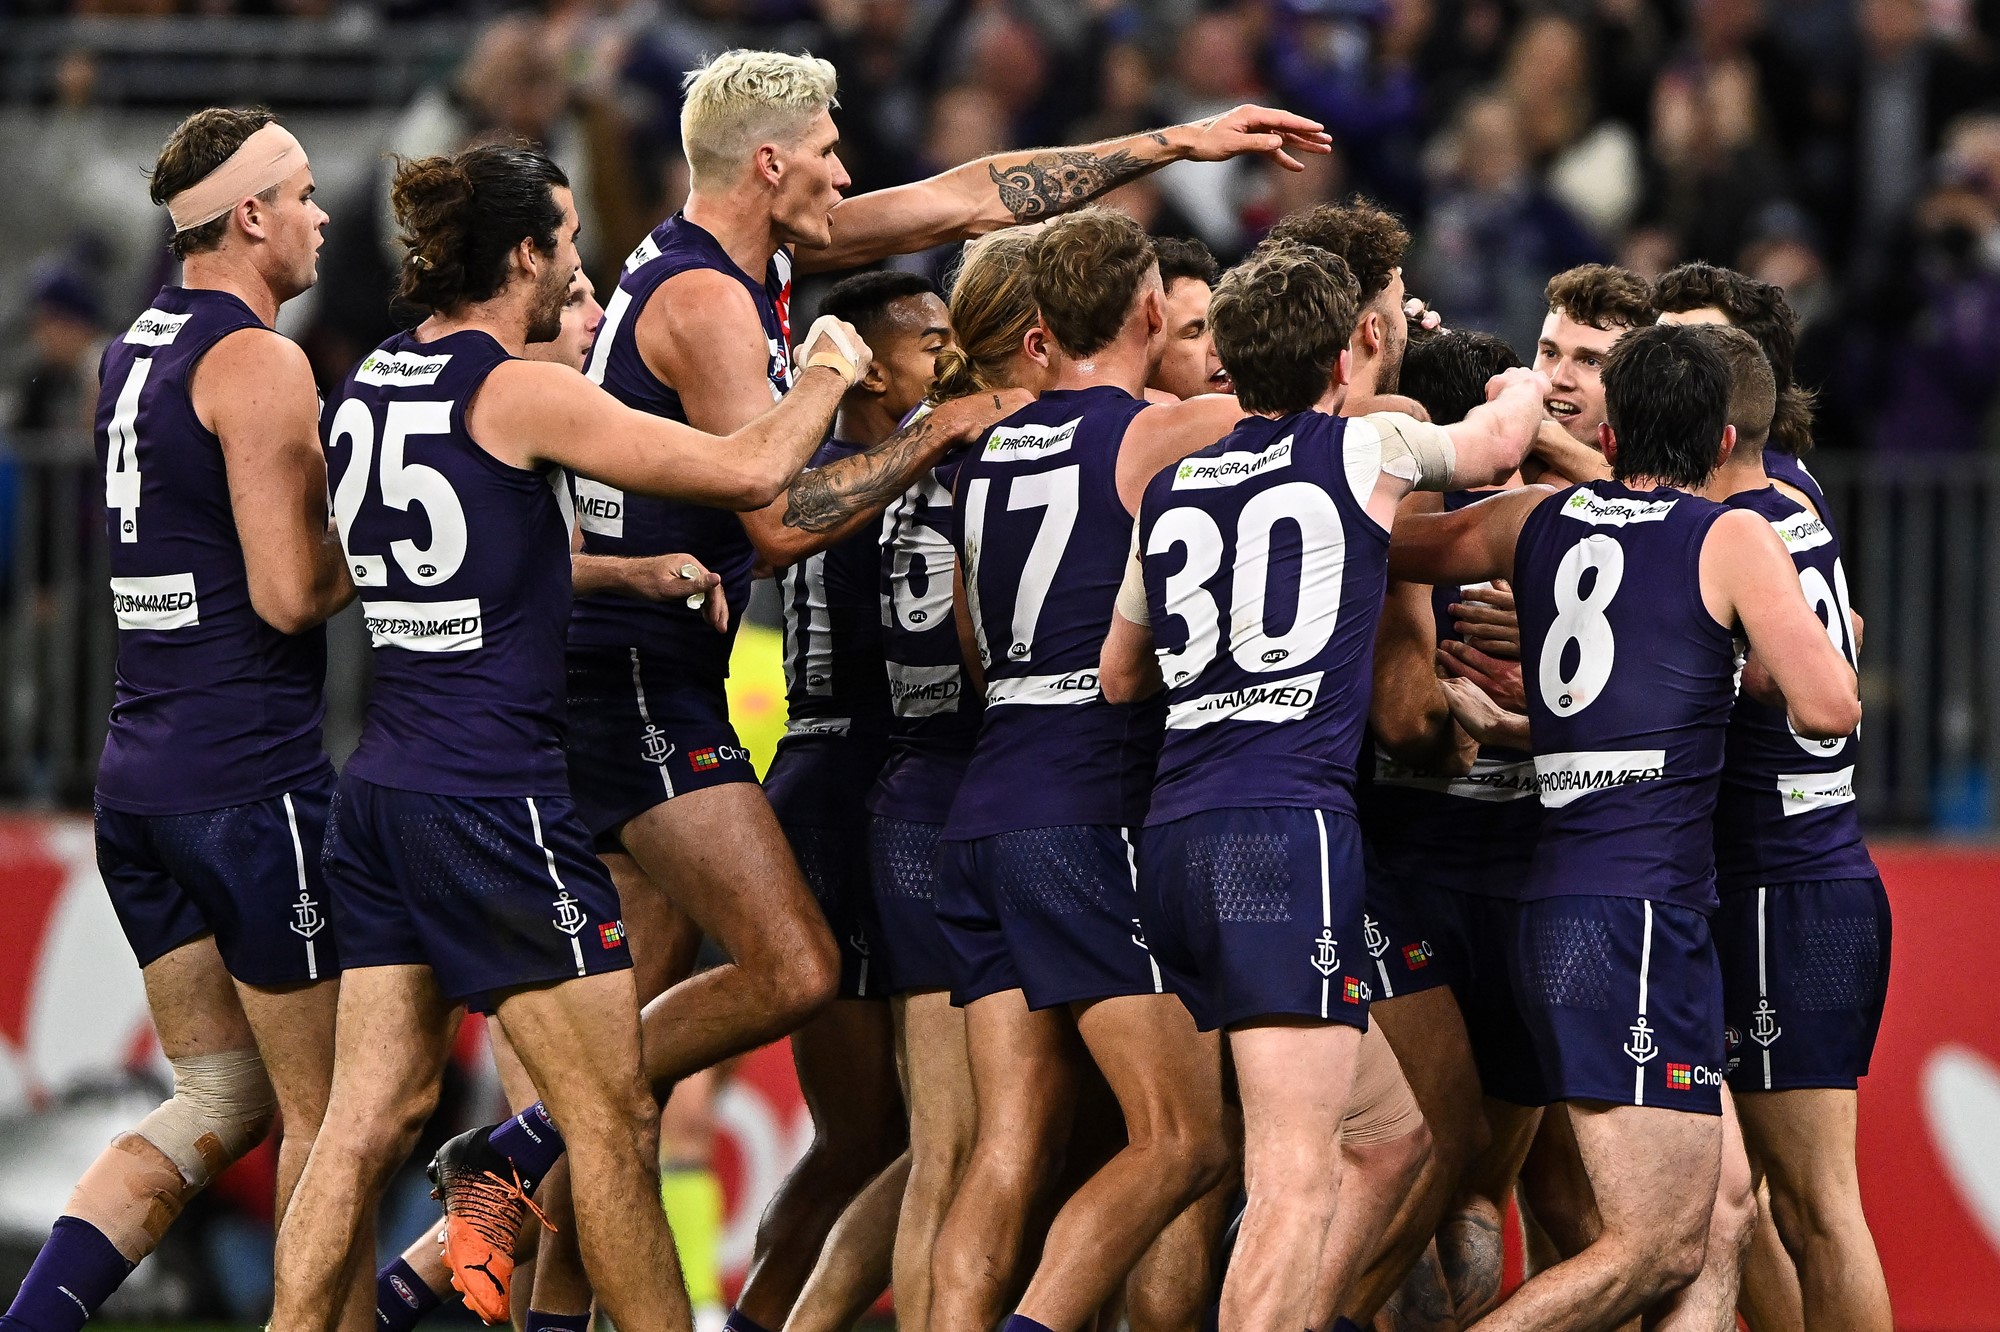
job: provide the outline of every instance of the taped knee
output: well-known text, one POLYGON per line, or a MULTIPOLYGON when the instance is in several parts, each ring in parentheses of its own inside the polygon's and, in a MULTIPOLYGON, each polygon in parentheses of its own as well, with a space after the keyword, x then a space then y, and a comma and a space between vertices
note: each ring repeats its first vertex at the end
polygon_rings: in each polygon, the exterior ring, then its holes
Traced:
POLYGON ((175 1075, 175 1095, 148 1115, 134 1131, 170 1159, 192 1192, 204 1187, 218 1174, 260 1141, 270 1126, 276 1106, 274 1091, 260 1059, 255 1052, 229 1052, 216 1054, 187 1056, 170 1061, 175 1075))
POLYGON ((1378 1025, 1372 1024, 1359 1044, 1354 1081, 1343 1123, 1342 1141, 1349 1146, 1360 1147, 1396 1141, 1424 1127, 1424 1119, 1389 1043, 1378 1025))

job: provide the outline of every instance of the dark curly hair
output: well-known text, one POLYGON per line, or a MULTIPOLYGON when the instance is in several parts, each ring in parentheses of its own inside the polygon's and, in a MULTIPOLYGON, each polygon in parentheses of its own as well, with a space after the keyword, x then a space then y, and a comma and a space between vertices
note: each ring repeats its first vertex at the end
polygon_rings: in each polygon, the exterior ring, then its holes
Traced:
POLYGON ((1157 268, 1153 242, 1137 222, 1124 213, 1102 207, 1088 207, 1055 220, 1037 236, 1030 250, 1033 295, 1039 314, 1062 350, 1073 356, 1089 356, 1115 340, 1146 277, 1157 268))
POLYGON ((1434 421, 1444 425, 1459 422, 1485 401, 1486 386, 1491 377, 1522 363, 1507 342, 1492 333, 1468 330, 1423 330, 1413 325, 1402 365, 1399 391, 1421 403, 1434 421))
MULTIPOLYGON (((252 134, 276 118, 268 109, 208 108, 188 116, 172 132, 161 149, 150 177, 150 198, 159 206, 208 176, 232 156, 252 134)), ((215 249, 226 235, 228 213, 201 225, 175 233, 169 242, 170 252, 178 258, 215 249)), ((257 196, 268 202, 276 197, 276 184, 257 196)))
POLYGON ((1214 255, 1200 239, 1172 237, 1155 238, 1155 246, 1163 287, 1170 289, 1174 282, 1185 279, 1199 281, 1212 288, 1220 278, 1220 267, 1214 255))
POLYGON ((1756 341, 1770 363, 1777 390, 1776 412, 1771 425, 1771 446, 1798 457, 1812 449, 1812 417, 1817 395, 1793 379, 1800 320, 1779 287, 1736 271, 1698 261, 1682 265, 1666 273, 1655 283, 1655 304, 1662 313, 1680 313, 1709 307, 1720 311, 1732 326, 1740 329, 1756 341))
POLYGON ((1279 243, 1260 246, 1249 259, 1223 277, 1210 300, 1209 317, 1218 355, 1234 382, 1239 403, 1249 412, 1289 414, 1310 409, 1326 393, 1341 353, 1347 349, 1360 308, 1359 288, 1341 257, 1312 246, 1279 243))
POLYGON ((553 190, 570 185, 566 174, 544 153, 519 145, 488 143, 455 155, 398 160, 390 198, 406 252, 396 299, 423 312, 449 312, 495 296, 507 280, 509 254, 526 238, 545 254, 554 255, 564 214, 553 190))
POLYGON ((1341 257, 1358 287, 1362 307, 1374 302, 1387 288, 1397 268, 1401 267, 1411 242, 1409 233, 1397 217, 1367 198, 1356 194, 1343 204, 1324 203, 1283 217, 1271 230, 1265 244, 1305 244, 1341 257))

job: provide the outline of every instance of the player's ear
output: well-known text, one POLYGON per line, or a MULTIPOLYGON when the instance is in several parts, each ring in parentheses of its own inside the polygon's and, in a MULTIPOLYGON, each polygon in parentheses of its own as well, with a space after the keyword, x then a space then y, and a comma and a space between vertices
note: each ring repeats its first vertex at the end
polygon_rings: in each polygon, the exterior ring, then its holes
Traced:
POLYGON ((1385 343, 1383 323, 1379 313, 1371 309, 1364 313, 1357 327, 1357 332, 1365 349, 1372 354, 1380 352, 1385 343))
POLYGON ((261 239, 268 237, 269 211, 261 199, 253 195, 239 201, 232 211, 237 226, 248 236, 261 239))
POLYGON ((1609 461, 1615 461, 1617 448, 1614 431, 1607 421, 1599 424, 1597 431, 1599 449, 1609 461))
POLYGON ((1733 424, 1725 424, 1721 437, 1716 463, 1717 467, 1725 465, 1732 455, 1739 438, 1733 424))
POLYGON ((753 157, 753 167, 759 179, 772 186, 781 185, 786 169, 780 150, 775 144, 766 143, 758 145, 753 157))
POLYGON ((1352 356, 1351 349, 1344 348, 1339 352, 1334 366, 1332 384, 1337 385, 1344 385, 1351 382, 1352 356))
POLYGON ((1149 287, 1145 295, 1144 302, 1147 319, 1147 329, 1149 338, 1156 337, 1165 330, 1166 323, 1164 309, 1164 296, 1160 287, 1156 285, 1149 287))
POLYGON ((881 395, 887 392, 889 387, 888 378, 880 358, 871 358, 868 368, 857 382, 854 387, 871 394, 881 395))
POLYGON ((1030 360, 1046 369, 1050 364, 1054 346, 1054 340, 1044 324, 1038 318, 1035 324, 1030 327, 1023 336, 1023 352, 1030 360))

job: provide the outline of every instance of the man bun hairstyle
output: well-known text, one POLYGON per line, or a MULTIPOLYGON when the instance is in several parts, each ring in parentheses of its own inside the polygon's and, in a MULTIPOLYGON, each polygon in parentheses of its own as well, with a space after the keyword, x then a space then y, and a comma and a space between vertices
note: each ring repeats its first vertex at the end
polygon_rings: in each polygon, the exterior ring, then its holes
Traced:
POLYGON ((1771 446, 1798 457, 1812 449, 1812 416, 1818 395, 1796 383, 1794 376, 1799 320, 1780 287, 1734 270, 1698 261, 1678 266, 1664 274, 1655 285, 1655 304, 1662 313, 1678 313, 1707 308, 1719 310, 1736 327, 1754 339, 1767 357, 1776 383, 1777 401, 1770 434, 1771 446))
POLYGON ((926 275, 898 270, 878 270, 852 275, 837 282, 819 304, 819 314, 840 319, 855 327, 866 341, 884 326, 889 308, 896 301, 920 296, 937 294, 935 285, 926 275))
POLYGON ((1602 264, 1585 264, 1557 274, 1546 283, 1544 295, 1550 310, 1568 315, 1574 321, 1602 331, 1618 331, 1650 325, 1658 318, 1651 286, 1644 279, 1626 269, 1602 264))
POLYGON ((1491 377, 1522 363, 1509 344, 1492 333, 1469 330, 1423 330, 1413 324, 1402 366, 1399 391, 1423 405, 1433 421, 1444 425, 1461 421, 1486 400, 1486 386, 1491 377))
POLYGON ((696 188, 724 189, 745 169, 753 152, 762 143, 795 144, 821 112, 837 105, 837 74, 831 62, 808 55, 738 49, 723 52, 684 76, 681 121, 683 148, 696 188))
POLYGON ((1202 241, 1193 238, 1163 237, 1154 241, 1163 288, 1170 290, 1177 280, 1195 280, 1213 288, 1220 277, 1220 266, 1214 255, 1202 241))
POLYGON ((1041 318, 1063 351, 1078 358, 1100 351, 1117 337, 1148 276, 1157 268, 1153 240, 1128 214, 1103 207, 1089 207, 1059 218, 1038 232, 1030 251, 1034 301, 1041 318))
POLYGON ((1312 408, 1329 389, 1340 355, 1347 349, 1360 309, 1359 288, 1340 256, 1304 244, 1266 244, 1221 279, 1210 301, 1209 319, 1218 355, 1233 380, 1239 402, 1246 411, 1287 415, 1312 408))
POLYGON ((446 313, 495 296, 506 283, 512 251, 526 238, 545 255, 554 255, 564 214, 553 190, 570 185, 567 176, 547 155, 526 146, 488 143, 451 156, 398 159, 390 198, 405 251, 397 299, 421 311, 446 313))
POLYGON ((1029 227, 994 232, 967 245, 953 279, 948 303, 954 339, 936 358, 936 374, 928 400, 935 403, 1002 387, 1008 364, 1036 320, 1030 254, 1038 233, 1029 227))
POLYGON ((1385 292, 1397 269, 1402 266, 1412 239, 1403 224, 1391 213, 1358 193, 1343 204, 1323 203, 1282 217, 1269 233, 1266 243, 1311 245, 1342 258, 1358 287, 1363 308, 1370 305, 1385 292))
MULTIPOLYGON (((251 135, 276 118, 265 108, 209 108, 190 115, 175 128, 162 147, 150 176, 150 197, 154 204, 164 206, 170 199, 203 180, 229 159, 251 135)), ((179 258, 216 249, 226 234, 230 213, 175 234, 169 242, 170 253, 179 258)), ((267 202, 276 197, 276 185, 257 196, 267 202)))
POLYGON ((1729 364, 1716 340, 1697 327, 1653 324, 1637 328, 1619 338, 1605 358, 1603 376, 1608 421, 1615 436, 1614 477, 1620 481, 1647 477, 1683 489, 1699 489, 1716 470, 1722 432, 1728 421, 1733 384, 1729 364))

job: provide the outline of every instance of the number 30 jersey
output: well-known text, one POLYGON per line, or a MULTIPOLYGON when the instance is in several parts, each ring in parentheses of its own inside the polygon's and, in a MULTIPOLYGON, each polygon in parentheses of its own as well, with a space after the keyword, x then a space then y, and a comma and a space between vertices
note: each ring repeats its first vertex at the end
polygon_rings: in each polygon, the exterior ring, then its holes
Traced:
POLYGON ((374 685, 363 734, 344 771, 380 786, 451 796, 567 796, 569 787, 562 745, 565 706, 564 646, 570 603, 570 547, 558 472, 516 469, 484 450, 467 432, 466 408, 488 375, 511 357, 489 334, 468 330, 423 343, 407 333, 392 337, 351 372, 322 420, 335 516, 374 651, 374 685))
POLYGON ((1028 828, 1085 825, 1133 826, 1142 821, 1158 743, 1158 707, 1108 704, 1099 690, 1098 664, 1128 554, 1133 520, 1116 491, 1116 465, 1126 430, 1147 404, 1114 386, 1049 392, 994 427, 960 468, 956 489, 959 524, 955 538, 986 681, 987 708, 976 745, 943 835, 957 841, 1028 828))
POLYGON ((1516 545, 1514 585, 1521 628, 1523 673, 1544 817, 1524 899, 1580 894, 1645 898, 1707 913, 1716 907, 1712 825, 1737 666, 1735 638, 1707 610, 1700 592, 1699 566, 1702 544, 1723 506, 1672 488, 1635 492, 1610 480, 1563 490, 1529 514, 1516 545))
POLYGON ((228 334, 264 325, 237 297, 220 291, 168 287, 103 354, 95 435, 104 477, 111 595, 118 631, 115 696, 95 796, 105 808, 146 816, 190 813, 261 801, 302 786, 329 767, 320 742, 325 654, 322 628, 286 636, 258 617, 251 599, 220 440, 195 416, 189 384, 201 357, 228 334))
POLYGON ((1147 603, 1166 687, 1165 735, 1147 823, 1154 826, 1214 808, 1303 807, 1353 813, 1355 772, 1369 698, 1374 640, 1386 583, 1388 534, 1362 507, 1380 472, 1379 449, 1348 448, 1373 436, 1343 419, 1309 411, 1276 419, 1247 418, 1226 438, 1154 477, 1142 502, 1139 525, 1147 603))

